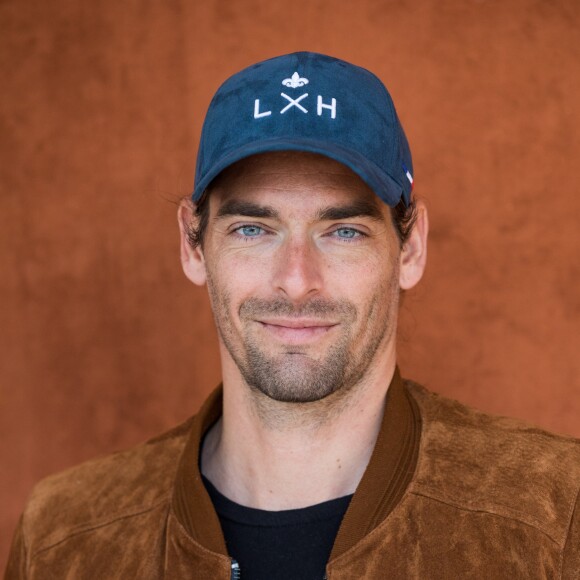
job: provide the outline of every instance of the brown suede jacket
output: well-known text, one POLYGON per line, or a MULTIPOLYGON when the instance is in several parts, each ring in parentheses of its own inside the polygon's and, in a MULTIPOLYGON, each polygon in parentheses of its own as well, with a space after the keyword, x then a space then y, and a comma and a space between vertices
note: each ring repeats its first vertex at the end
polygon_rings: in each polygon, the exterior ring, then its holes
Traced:
MULTIPOLYGON (((432 393, 411 382, 401 380, 397 371, 388 391, 383 422, 373 455, 343 520, 327 568, 327 579, 576 579, 580 579, 580 510, 578 499, 580 479, 580 441, 558 436, 510 419, 492 417, 432 393)), ((182 426, 131 450, 94 460, 43 480, 34 490, 15 536, 5 579, 196 579, 227 580, 235 578, 217 517, 198 470, 198 453, 202 436, 221 414, 221 390, 213 393, 198 414, 182 426)))

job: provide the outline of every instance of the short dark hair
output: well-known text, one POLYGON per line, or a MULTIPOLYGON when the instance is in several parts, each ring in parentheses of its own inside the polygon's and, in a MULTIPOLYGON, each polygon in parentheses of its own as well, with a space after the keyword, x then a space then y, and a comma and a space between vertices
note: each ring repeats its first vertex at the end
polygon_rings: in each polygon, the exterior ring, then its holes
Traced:
MULTIPOLYGON (((415 196, 412 196, 408 207, 402 199, 397 205, 391 208, 391 218, 400 242, 401 247, 405 244, 412 230, 417 218, 417 206, 415 196)), ((189 243, 194 248, 199 246, 203 248, 204 235, 209 221, 209 190, 207 190, 195 207, 195 214, 197 218, 197 224, 191 223, 187 224, 187 228, 186 232, 189 243)))

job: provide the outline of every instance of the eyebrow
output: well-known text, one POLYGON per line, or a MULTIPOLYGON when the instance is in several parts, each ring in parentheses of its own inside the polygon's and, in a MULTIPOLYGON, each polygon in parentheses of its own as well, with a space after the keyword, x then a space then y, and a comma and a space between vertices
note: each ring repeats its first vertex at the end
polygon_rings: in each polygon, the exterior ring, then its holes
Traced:
MULTIPOLYGON (((317 220, 322 221, 328 221, 343 220, 358 217, 368 217, 377 221, 384 221, 384 215, 376 204, 366 200, 361 200, 339 206, 329 206, 318 211, 317 214, 317 220)), ((260 205, 252 202, 234 199, 230 199, 223 204, 217 212, 216 219, 229 216, 244 216, 256 218, 270 218, 274 219, 279 217, 279 213, 273 207, 260 205)))
POLYGON ((225 202, 218 210, 216 218, 238 215, 259 218, 276 218, 279 216, 278 212, 269 206, 264 206, 251 202, 240 200, 232 199, 225 202))
POLYGON ((384 215, 375 203, 365 200, 360 200, 349 204, 338 206, 330 206, 319 211, 318 216, 318 220, 343 220, 355 217, 368 217, 374 220, 380 221, 384 221, 384 215))

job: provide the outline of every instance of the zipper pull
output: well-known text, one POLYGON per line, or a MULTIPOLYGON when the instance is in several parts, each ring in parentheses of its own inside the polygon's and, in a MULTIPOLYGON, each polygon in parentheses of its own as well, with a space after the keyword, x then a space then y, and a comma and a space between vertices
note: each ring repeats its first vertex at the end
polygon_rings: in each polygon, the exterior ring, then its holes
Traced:
POLYGON ((240 567, 238 563, 235 559, 231 559, 231 574, 230 579, 233 580, 240 580, 241 576, 241 574, 240 567))

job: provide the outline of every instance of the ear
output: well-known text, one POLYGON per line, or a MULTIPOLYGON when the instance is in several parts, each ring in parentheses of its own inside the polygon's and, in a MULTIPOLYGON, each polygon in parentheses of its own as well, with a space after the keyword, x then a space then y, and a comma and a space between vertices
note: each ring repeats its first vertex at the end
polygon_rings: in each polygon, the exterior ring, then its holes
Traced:
POLYGON ((195 212, 195 206, 190 199, 183 199, 180 203, 178 210, 178 222, 180 233, 180 255, 183 270, 187 278, 195 284, 200 286, 206 283, 206 278, 205 262, 202 250, 200 246, 192 247, 187 233, 193 228, 197 227, 199 222, 199 217, 195 212))
POLYGON ((427 240, 429 227, 427 209, 423 201, 417 200, 417 218, 408 239, 401 250, 399 276, 399 285, 402 290, 408 290, 415 286, 421 279, 426 266, 427 252, 427 240))

